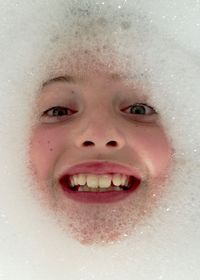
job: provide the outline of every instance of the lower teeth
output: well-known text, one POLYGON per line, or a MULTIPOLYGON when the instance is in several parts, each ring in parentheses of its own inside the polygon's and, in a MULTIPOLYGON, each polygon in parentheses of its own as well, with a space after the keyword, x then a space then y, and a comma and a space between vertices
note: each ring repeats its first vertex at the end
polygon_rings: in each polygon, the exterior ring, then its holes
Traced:
POLYGON ((117 191, 127 190, 130 188, 127 186, 112 186, 108 188, 91 188, 87 186, 73 186, 75 187, 70 187, 71 190, 82 192, 102 192, 117 191))

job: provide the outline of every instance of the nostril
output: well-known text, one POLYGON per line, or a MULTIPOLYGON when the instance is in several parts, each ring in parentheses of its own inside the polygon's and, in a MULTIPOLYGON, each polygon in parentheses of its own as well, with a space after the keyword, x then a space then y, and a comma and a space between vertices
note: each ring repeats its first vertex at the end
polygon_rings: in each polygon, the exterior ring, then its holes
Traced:
POLYGON ((85 141, 83 144, 83 146, 87 147, 88 146, 94 146, 94 143, 91 141, 85 141))
MULTIPOLYGON (((83 147, 96 146, 97 145, 98 147, 98 143, 96 143, 92 141, 84 141, 82 144, 83 147)), ((118 145, 118 143, 117 142, 112 140, 112 141, 107 142, 105 146, 108 147, 117 147, 118 145)))
POLYGON ((116 141, 110 141, 105 145, 107 146, 116 147, 118 145, 116 141))

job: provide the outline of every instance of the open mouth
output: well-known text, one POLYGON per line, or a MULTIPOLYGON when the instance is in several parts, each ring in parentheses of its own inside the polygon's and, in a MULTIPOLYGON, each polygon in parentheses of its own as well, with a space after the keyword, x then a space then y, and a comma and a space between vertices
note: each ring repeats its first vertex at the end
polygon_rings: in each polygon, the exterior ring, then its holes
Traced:
POLYGON ((141 183, 141 179, 134 176, 130 176, 123 174, 114 173, 106 174, 90 174, 80 173, 82 174, 67 175, 63 176, 59 181, 66 195, 73 199, 75 199, 84 202, 113 202, 120 199, 124 198, 132 192, 136 190, 141 183))

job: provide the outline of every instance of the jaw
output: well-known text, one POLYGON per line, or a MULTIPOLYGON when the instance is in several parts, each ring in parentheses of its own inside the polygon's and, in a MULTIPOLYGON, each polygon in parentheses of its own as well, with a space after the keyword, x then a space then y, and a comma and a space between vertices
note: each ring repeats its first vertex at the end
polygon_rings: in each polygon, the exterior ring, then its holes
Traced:
POLYGON ((61 227, 69 234, 79 242, 83 244, 93 245, 91 244, 108 245, 120 241, 132 234, 139 222, 143 221, 145 216, 150 215, 150 207, 155 206, 151 199, 149 200, 147 189, 144 185, 139 187, 125 198, 116 201, 112 203, 105 202, 89 203, 83 203, 74 199, 70 199, 60 190, 60 195, 57 199, 57 213, 59 213, 58 217, 61 227))
MULTIPOLYGON (((53 210, 54 219, 56 219, 59 223, 61 228, 65 231, 67 235, 75 239, 79 242, 85 245, 89 245, 96 244, 100 246, 109 245, 129 237, 136 231, 140 231, 140 226, 145 226, 152 213, 153 210, 157 208, 157 204, 161 195, 165 189, 162 185, 154 184, 143 180, 139 186, 125 197, 123 195, 126 191, 115 193, 122 193, 122 197, 119 199, 113 200, 113 196, 110 201, 106 201, 105 197, 100 198, 99 193, 94 193, 94 197, 96 196, 96 203, 94 198, 91 198, 91 193, 82 193, 83 196, 78 199, 68 195, 62 187, 56 180, 54 186, 51 187, 52 193, 56 202, 56 206, 53 210)), ((73 192, 74 196, 78 194, 78 192, 73 192)))

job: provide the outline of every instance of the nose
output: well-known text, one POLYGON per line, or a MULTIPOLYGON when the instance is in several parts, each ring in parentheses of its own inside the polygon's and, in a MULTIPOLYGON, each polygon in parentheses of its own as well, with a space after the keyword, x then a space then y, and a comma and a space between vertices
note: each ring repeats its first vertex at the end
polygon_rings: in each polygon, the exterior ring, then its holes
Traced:
POLYGON ((108 150, 109 149, 122 149, 125 144, 125 138, 122 132, 116 123, 112 123, 108 121, 109 120, 103 122, 103 120, 97 122, 93 120, 89 120, 84 130, 80 131, 79 135, 76 139, 76 146, 80 148, 85 148, 104 149, 108 150))

